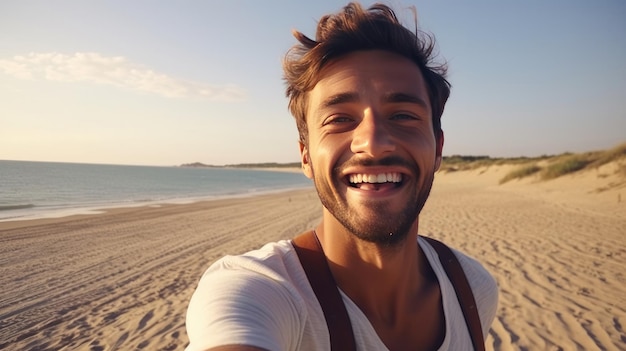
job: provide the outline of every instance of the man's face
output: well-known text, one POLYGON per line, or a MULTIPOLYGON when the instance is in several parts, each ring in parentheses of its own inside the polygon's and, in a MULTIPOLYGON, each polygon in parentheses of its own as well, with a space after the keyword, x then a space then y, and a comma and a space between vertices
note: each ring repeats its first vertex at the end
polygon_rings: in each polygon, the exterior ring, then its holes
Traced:
POLYGON ((416 230, 417 218, 430 192, 434 173, 439 166, 443 137, 435 138, 427 89, 419 68, 411 61, 397 54, 379 50, 353 52, 323 67, 320 80, 308 96, 307 124, 309 134, 308 145, 301 145, 301 155, 305 174, 313 180, 323 206, 340 224, 361 239, 375 243, 390 244, 401 242, 411 230, 416 230))

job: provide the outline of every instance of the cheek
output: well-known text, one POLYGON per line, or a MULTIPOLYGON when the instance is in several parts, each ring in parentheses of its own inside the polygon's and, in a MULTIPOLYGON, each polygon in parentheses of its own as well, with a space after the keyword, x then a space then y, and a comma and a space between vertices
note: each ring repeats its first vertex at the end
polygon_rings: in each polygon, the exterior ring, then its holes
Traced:
POLYGON ((320 171, 331 174, 334 167, 336 167, 344 158, 349 158, 345 151, 347 144, 349 147, 349 139, 345 136, 342 137, 330 135, 317 141, 315 149, 314 163, 318 168, 318 172, 320 171), (324 167, 328 169, 319 169, 319 167, 324 167))
POLYGON ((426 133, 420 132, 417 136, 413 134, 406 144, 413 156, 419 164, 425 167, 430 167, 430 165, 434 165, 435 163, 437 152, 437 142, 435 138, 433 133, 426 133))

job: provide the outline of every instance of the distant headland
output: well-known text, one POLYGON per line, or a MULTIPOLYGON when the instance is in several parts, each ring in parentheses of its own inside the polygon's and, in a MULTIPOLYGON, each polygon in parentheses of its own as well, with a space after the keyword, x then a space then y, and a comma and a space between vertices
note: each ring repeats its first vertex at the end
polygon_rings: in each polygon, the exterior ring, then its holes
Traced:
POLYGON ((270 162, 262 163, 244 163, 240 164, 218 165, 214 165, 206 164, 199 162, 190 163, 182 164, 178 167, 199 168, 247 168, 251 169, 270 168, 274 169, 279 168, 301 168, 301 162, 281 163, 270 162))

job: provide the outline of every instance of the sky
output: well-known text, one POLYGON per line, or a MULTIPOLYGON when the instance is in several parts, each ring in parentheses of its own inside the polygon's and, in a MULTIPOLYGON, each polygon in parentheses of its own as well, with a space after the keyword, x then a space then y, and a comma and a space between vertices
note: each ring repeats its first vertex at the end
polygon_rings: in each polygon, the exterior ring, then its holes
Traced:
MULTIPOLYGON (((297 29, 313 38, 317 19, 326 14, 336 12, 347 4, 343 1, 226 0, 188 1, 133 0, 55 1, 5 0, 0 2, 0 160, 22 160, 143 165, 176 165, 193 162, 217 165, 268 162, 297 162, 299 158, 295 123, 288 110, 281 66, 282 57, 295 42, 290 31, 297 29)), ((608 149, 626 141, 626 2, 620 0, 486 1, 393 1, 387 1, 407 26, 413 26, 410 6, 417 7, 419 28, 436 36, 439 61, 448 63, 452 93, 441 121, 445 136, 444 155, 487 155, 493 157, 537 156, 608 149)), ((374 2, 362 1, 366 7, 374 2)))

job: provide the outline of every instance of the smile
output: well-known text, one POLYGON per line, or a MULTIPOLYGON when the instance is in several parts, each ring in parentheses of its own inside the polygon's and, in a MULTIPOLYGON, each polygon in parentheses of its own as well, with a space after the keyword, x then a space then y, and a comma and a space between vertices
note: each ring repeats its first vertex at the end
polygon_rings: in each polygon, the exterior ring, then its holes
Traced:
POLYGON ((350 174, 348 177, 349 182, 352 187, 362 188, 365 184, 366 185, 372 184, 376 186, 384 184, 388 184, 399 185, 402 181, 402 173, 392 172, 390 173, 368 174, 350 174))

